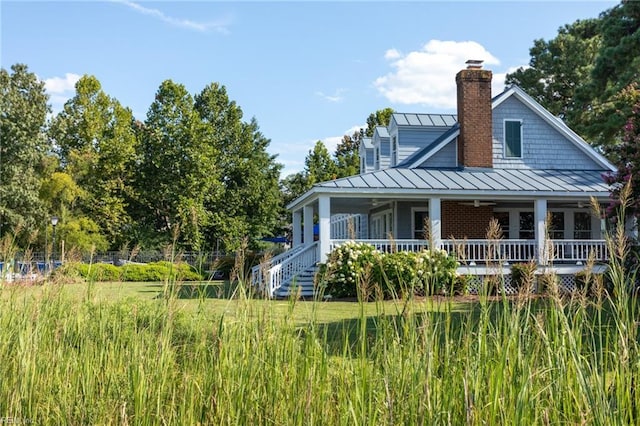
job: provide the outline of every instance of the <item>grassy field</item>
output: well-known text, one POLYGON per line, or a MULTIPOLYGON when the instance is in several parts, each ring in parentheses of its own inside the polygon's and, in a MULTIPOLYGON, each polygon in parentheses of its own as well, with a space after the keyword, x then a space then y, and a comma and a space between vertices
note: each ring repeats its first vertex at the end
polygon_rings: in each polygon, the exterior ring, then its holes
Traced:
POLYGON ((349 302, 269 301, 246 298, 241 288, 234 292, 226 282, 171 287, 158 283, 92 283, 25 287, 3 286, 0 291, 0 420, 34 424, 569 424, 639 424, 640 396, 635 387, 640 377, 637 300, 626 297, 531 298, 460 303, 405 300, 367 303, 349 302))

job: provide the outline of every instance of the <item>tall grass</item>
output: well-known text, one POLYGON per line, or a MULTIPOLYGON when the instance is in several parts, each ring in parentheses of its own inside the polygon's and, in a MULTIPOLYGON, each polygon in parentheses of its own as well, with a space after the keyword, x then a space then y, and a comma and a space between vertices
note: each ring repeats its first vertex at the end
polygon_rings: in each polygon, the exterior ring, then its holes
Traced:
MULTIPOLYGON (((640 423, 638 300, 628 291, 636 276, 625 269, 623 259, 615 258, 610 273, 614 291, 563 296, 555 292, 545 299, 521 296, 493 301, 483 295, 466 310, 453 310, 446 301, 438 311, 426 308, 431 302, 412 300, 394 305, 375 301, 376 315, 366 315, 365 302, 353 303, 360 312, 358 318, 326 323, 313 318, 303 324, 295 323, 294 312, 305 303, 314 311, 333 308, 331 302, 301 302, 292 299, 285 314, 276 314, 272 303, 257 303, 243 287, 245 280, 238 274, 237 311, 229 317, 202 309, 182 310, 175 297, 177 283, 167 282, 162 296, 154 301, 103 302, 92 297, 92 287, 88 284, 86 297, 77 300, 65 295, 61 286, 45 285, 40 293, 25 294, 22 287, 0 287, 0 420, 37 424, 365 424, 566 424, 623 425, 640 423)), ((625 257, 623 233, 610 246, 625 257)), ((204 298, 193 303, 206 304, 204 298)))

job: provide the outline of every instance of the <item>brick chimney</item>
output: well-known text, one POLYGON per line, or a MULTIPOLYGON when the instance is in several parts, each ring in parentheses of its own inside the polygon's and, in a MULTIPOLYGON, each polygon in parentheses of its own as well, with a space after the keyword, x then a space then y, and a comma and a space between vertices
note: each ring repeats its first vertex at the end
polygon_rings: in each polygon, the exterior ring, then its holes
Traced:
POLYGON ((457 111, 460 128, 460 134, 458 138, 458 165, 464 167, 475 167, 492 168, 492 123, 491 90, 492 71, 482 69, 482 61, 474 60, 468 60, 466 69, 462 70, 456 75, 457 93, 457 111))

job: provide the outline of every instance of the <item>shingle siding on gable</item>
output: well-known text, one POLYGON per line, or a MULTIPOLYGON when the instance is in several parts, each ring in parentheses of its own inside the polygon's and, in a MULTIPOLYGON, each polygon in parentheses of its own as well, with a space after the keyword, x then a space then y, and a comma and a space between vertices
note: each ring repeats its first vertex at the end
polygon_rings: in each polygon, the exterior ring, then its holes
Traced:
POLYGON ((493 110, 493 162, 494 168, 512 169, 546 169, 569 170, 598 170, 602 168, 560 133, 517 99, 512 97, 506 100, 493 110), (522 120, 523 131, 522 158, 504 158, 504 119, 522 120))
POLYGON ((441 127, 419 128, 406 128, 398 127, 398 163, 402 162, 402 161, 419 150, 428 146, 446 131, 448 128, 441 127))
POLYGON ((456 139, 454 139, 436 153, 426 161, 421 164, 418 168, 451 168, 457 166, 457 152, 456 139))

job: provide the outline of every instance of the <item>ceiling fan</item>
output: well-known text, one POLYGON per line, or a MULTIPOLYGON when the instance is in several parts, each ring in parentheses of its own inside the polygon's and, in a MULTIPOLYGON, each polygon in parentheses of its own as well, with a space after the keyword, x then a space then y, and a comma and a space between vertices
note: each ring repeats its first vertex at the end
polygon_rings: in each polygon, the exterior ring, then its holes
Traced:
POLYGON ((488 206, 492 206, 496 205, 496 202, 488 201, 473 200, 472 202, 459 202, 460 205, 471 206, 475 207, 488 206))

